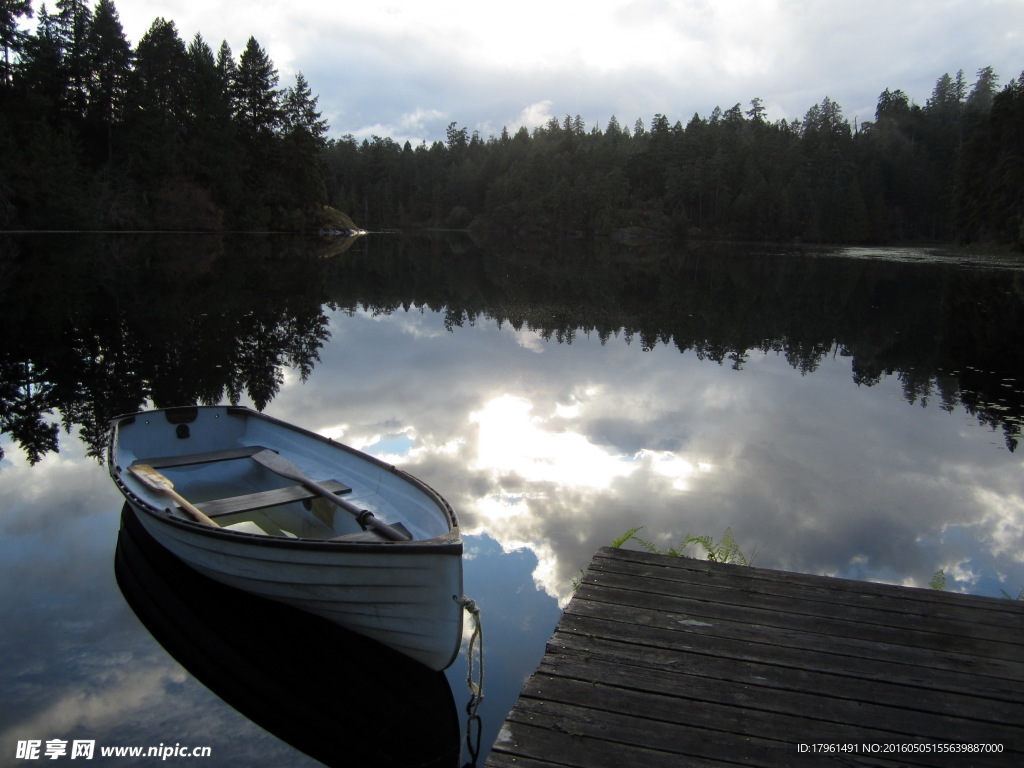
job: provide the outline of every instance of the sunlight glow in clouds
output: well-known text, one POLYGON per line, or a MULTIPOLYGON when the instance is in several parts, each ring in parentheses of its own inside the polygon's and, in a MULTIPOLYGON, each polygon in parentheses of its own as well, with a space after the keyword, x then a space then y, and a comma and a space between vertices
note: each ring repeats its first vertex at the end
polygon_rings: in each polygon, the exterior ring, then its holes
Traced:
MULTIPOLYGON (((712 471, 709 463, 693 463, 670 451, 641 450, 634 455, 617 454, 593 443, 584 435, 565 429, 554 431, 544 418, 533 414, 534 408, 528 400, 510 395, 502 395, 487 402, 482 409, 470 414, 470 421, 478 425, 479 433, 476 468, 502 475, 514 475, 527 483, 551 482, 564 486, 607 491, 615 479, 630 476, 645 466, 652 474, 670 479, 675 490, 688 491, 690 480, 695 473, 712 471)), ((583 407, 578 402, 571 404, 557 404, 550 418, 564 422, 579 418, 583 407)), ((503 509, 499 515, 506 518, 510 513, 504 500, 491 500, 503 509)))
POLYGON ((531 414, 533 407, 527 400, 504 394, 488 402, 483 409, 470 415, 470 420, 479 426, 479 445, 475 467, 499 473, 514 473, 528 482, 557 482, 564 486, 579 486, 606 490, 614 478, 631 474, 636 467, 590 442, 582 435, 572 432, 554 432, 544 429, 543 420, 531 414))
POLYGON ((629 505, 633 492, 614 487, 614 481, 631 477, 657 487, 666 480, 673 492, 688 492, 694 477, 713 471, 712 464, 687 460, 672 451, 643 449, 631 455, 594 443, 578 430, 588 406, 603 413, 610 405, 596 388, 585 388, 572 397, 570 403, 554 403, 548 416, 538 415, 538 408, 525 398, 509 394, 494 396, 468 418, 477 428, 477 453, 471 468, 490 474, 493 492, 475 499, 474 506, 480 528, 500 543, 505 552, 528 547, 539 558, 533 577, 537 587, 565 605, 571 595, 570 583, 563 576, 546 518, 552 514, 563 519, 577 508, 611 509, 629 505), (569 497, 568 506, 559 507, 569 497))

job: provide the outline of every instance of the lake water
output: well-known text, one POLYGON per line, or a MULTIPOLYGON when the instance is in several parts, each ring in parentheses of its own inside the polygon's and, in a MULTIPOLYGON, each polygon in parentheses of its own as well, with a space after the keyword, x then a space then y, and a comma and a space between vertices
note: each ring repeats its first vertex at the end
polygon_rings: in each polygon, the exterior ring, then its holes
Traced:
MULTIPOLYGON (((0 425, 0 612, 0 764, 15 764, 19 741, 92 739, 99 746, 210 746, 204 765, 275 766, 317 764, 231 707, 266 698, 270 712, 313 702, 322 714, 338 707, 338 743, 357 704, 372 701, 377 719, 414 718, 400 703, 417 698, 384 676, 346 683, 371 664, 343 638, 322 638, 314 653, 297 627, 280 636, 241 613, 224 618, 213 640, 192 640, 199 667, 182 666, 141 623, 114 576, 122 500, 99 461, 109 418, 145 406, 234 400, 343 441, 406 469, 438 490, 454 506, 466 535, 465 590, 482 607, 486 672, 479 764, 545 646, 577 576, 596 550, 640 525, 639 537, 665 551, 692 534, 722 538, 728 528, 756 566, 925 587, 941 569, 951 590, 1015 598, 1024 586, 1024 478, 1018 441, 1024 417, 1024 273, 1011 265, 966 263, 951 253, 922 250, 548 243, 481 245, 461 236, 409 239, 374 234, 342 246, 289 238, 23 236, 0 244, 0 425), (244 653, 241 693, 213 692, 200 682, 244 653), (298 688, 282 694, 275 679, 300 662, 298 688)), ((437 696, 465 718, 467 662, 463 653, 437 696)), ((185 610, 198 612, 203 585, 180 574, 168 580, 185 610)), ((396 734, 415 733, 414 723, 395 722, 396 734)))

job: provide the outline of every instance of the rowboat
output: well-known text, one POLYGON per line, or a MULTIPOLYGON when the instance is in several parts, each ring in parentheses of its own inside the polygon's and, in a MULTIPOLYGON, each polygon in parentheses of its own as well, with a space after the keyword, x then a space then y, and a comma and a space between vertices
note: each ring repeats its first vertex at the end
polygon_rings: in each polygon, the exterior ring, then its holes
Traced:
POLYGON ((119 417, 112 422, 107 468, 133 513, 149 535, 193 569, 223 584, 304 610, 385 645, 436 671, 453 663, 462 640, 462 542, 455 512, 437 492, 408 473, 352 448, 302 428, 241 406, 195 406, 144 411, 119 417))

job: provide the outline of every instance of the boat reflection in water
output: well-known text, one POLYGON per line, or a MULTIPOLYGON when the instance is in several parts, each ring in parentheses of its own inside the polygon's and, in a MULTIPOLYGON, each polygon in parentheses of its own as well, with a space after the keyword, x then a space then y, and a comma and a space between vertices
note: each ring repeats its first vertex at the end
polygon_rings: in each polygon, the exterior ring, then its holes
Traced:
POLYGON ((433 671, 390 649, 316 616, 222 585, 192 570, 153 540, 126 506, 122 513, 115 563, 117 582, 130 607, 155 638, 190 673, 243 715, 295 748, 328 765, 453 768, 459 764, 460 746, 459 720, 452 692, 444 673, 433 671), (324 664, 324 659, 340 660, 337 664, 324 664))

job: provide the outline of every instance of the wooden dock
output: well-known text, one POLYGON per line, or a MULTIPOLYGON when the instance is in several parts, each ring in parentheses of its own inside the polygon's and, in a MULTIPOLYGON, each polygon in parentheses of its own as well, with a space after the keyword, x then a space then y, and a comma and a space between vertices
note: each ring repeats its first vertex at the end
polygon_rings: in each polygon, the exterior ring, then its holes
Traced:
POLYGON ((585 768, 826 765, 849 766, 1024 766, 1024 602, 813 576, 606 548, 596 554, 582 583, 559 622, 539 668, 528 681, 485 762, 486 768, 569 766, 585 768))

